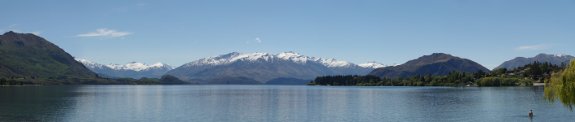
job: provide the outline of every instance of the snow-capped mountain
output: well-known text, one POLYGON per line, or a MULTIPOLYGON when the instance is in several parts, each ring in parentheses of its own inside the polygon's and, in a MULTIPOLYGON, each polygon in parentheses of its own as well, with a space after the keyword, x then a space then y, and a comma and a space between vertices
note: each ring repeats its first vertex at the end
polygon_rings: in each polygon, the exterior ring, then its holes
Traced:
POLYGON ((143 63, 135 62, 129 62, 131 63, 121 65, 119 64, 112 64, 106 65, 106 66, 116 70, 124 70, 141 71, 157 69, 171 69, 171 66, 169 66, 165 64, 161 63, 157 63, 149 65, 143 63))
POLYGON ((166 64, 161 63, 157 63, 149 65, 147 64, 136 62, 132 62, 125 64, 109 64, 107 65, 101 64, 84 59, 75 59, 85 65, 88 69, 92 70, 92 71, 107 77, 121 78, 125 77, 138 79, 143 77, 154 78, 158 78, 160 77, 170 70, 174 68, 166 64))
POLYGON ((388 66, 379 63, 373 62, 367 62, 369 63, 357 64, 361 67, 368 68, 378 69, 377 68, 387 67, 388 66))
POLYGON ((501 68, 514 69, 532 63, 536 61, 541 63, 546 62, 556 65, 569 64, 569 62, 575 58, 575 57, 571 56, 572 55, 558 54, 546 54, 542 53, 532 57, 527 58, 525 57, 518 57, 511 60, 507 61, 503 63, 499 66, 494 69, 501 68))
POLYGON ((224 65, 234 63, 239 61, 262 62, 268 62, 289 61, 300 64, 313 63, 318 63, 328 67, 338 68, 339 67, 347 67, 358 66, 366 68, 375 68, 384 67, 385 65, 373 62, 366 63, 364 64, 358 65, 345 61, 338 60, 330 58, 325 59, 323 58, 312 57, 301 55, 297 53, 293 52, 285 52, 277 54, 261 53, 243 53, 234 52, 222 55, 215 57, 204 58, 199 60, 194 61, 190 63, 185 64, 182 66, 188 66, 211 65, 224 65))
POLYGON ((272 80, 275 83, 306 82, 318 76, 329 75, 364 75, 376 68, 383 67, 384 65, 372 62, 360 65, 345 61, 328 58, 320 58, 307 56, 292 52, 285 52, 277 54, 261 53, 243 53, 233 52, 228 54, 200 59, 183 65, 168 72, 167 74, 175 76, 188 81, 194 81, 202 83, 223 83, 227 84, 250 83, 267 83, 272 80), (290 79, 290 81, 281 81, 286 79, 290 79))

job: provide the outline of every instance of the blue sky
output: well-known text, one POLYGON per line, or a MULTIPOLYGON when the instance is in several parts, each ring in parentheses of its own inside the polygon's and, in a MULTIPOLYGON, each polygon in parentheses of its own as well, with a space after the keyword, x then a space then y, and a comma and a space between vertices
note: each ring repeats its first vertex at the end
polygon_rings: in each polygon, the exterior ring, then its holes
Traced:
POLYGON ((13 0, 3 2, 0 6, 0 31, 14 30, 20 32, 36 33, 61 47, 74 56, 102 63, 124 63, 135 61, 148 63, 163 62, 176 66, 201 58, 233 52, 260 52, 277 53, 287 51, 294 51, 305 55, 328 58, 333 58, 359 63, 374 61, 386 64, 402 63, 420 56, 437 52, 442 52, 473 60, 489 68, 495 67, 504 61, 520 56, 533 56, 539 53, 566 54, 575 55, 575 0, 376 0, 372 1, 352 0, 237 0, 217 0, 147 1, 143 0, 99 1, 79 1, 13 0))

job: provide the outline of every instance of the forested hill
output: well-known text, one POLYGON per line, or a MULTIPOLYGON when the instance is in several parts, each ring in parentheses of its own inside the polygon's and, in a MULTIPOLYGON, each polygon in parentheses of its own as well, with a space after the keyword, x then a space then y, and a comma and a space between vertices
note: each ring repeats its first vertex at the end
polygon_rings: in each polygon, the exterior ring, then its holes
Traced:
POLYGON ((92 72, 78 62, 69 54, 62 49, 43 38, 32 34, 16 33, 11 31, 0 35, 0 78, 11 80, 29 81, 35 83, 59 80, 61 81, 69 79, 92 79, 97 77, 95 73, 92 72))
POLYGON ((309 85, 321 85, 344 86, 530 86, 535 82, 539 82, 548 81, 553 73, 557 73, 564 68, 550 63, 549 63, 534 62, 524 66, 516 68, 512 70, 508 70, 504 68, 495 70, 489 73, 481 71, 473 73, 455 72, 451 72, 446 75, 418 75, 409 77, 391 78, 381 77, 369 75, 367 76, 349 75, 345 76, 341 75, 337 76, 327 76, 317 77, 316 79, 309 83, 309 85))
POLYGON ((472 73, 480 71, 485 72, 489 72, 489 70, 481 65, 471 60, 450 55, 451 54, 439 53, 434 53, 430 55, 426 55, 397 66, 385 67, 376 69, 372 71, 369 75, 377 76, 381 77, 390 78, 402 78, 415 76, 422 75, 446 75, 452 72, 472 73))

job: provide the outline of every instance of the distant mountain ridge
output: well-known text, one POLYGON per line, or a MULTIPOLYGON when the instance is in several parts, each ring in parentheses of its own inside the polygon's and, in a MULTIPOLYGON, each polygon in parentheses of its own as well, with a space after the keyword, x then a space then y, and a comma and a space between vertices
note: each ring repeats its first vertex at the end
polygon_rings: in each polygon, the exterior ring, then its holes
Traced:
POLYGON ((77 84, 83 82, 89 82, 85 80, 92 80, 97 79, 97 75, 78 62, 69 54, 54 44, 41 37, 31 34, 17 33, 10 31, 0 35, 0 78, 34 82, 40 84, 77 84))
POLYGON ((375 69, 368 75, 372 75, 382 77, 392 78, 407 77, 419 75, 446 75, 450 72, 456 71, 457 72, 476 72, 478 71, 489 72, 489 70, 481 65, 471 60, 457 57, 448 54, 442 53, 435 53, 423 56, 400 65, 381 68, 375 69))
POLYGON ((249 83, 267 83, 270 81, 281 83, 286 83, 278 80, 290 79, 288 80, 293 81, 310 80, 318 76, 329 75, 347 75, 351 74, 358 75, 364 75, 368 73, 376 67, 378 68, 384 66, 376 63, 362 64, 359 65, 344 61, 333 59, 328 59, 306 56, 293 52, 285 52, 277 54, 261 53, 243 53, 233 52, 228 54, 196 60, 185 64, 168 72, 167 74, 175 76, 183 80, 209 84, 211 83, 234 84, 234 81, 229 79, 239 80, 236 82, 249 83))
POLYGON ((527 58, 525 57, 517 57, 511 60, 507 61, 506 61, 494 69, 502 68, 513 69, 524 66, 531 63, 536 62, 540 62, 542 63, 547 62, 556 65, 569 64, 569 62, 575 58, 575 57, 574 57, 570 55, 557 55, 541 53, 537 55, 536 56, 527 58))
POLYGON ((88 68, 93 71, 106 77, 119 78, 133 78, 137 79, 145 77, 150 78, 159 78, 167 72, 173 68, 169 65, 161 63, 157 63, 149 65, 144 63, 135 62, 131 62, 126 64, 109 64, 107 65, 101 64, 84 59, 75 59, 77 60, 83 64, 88 68))

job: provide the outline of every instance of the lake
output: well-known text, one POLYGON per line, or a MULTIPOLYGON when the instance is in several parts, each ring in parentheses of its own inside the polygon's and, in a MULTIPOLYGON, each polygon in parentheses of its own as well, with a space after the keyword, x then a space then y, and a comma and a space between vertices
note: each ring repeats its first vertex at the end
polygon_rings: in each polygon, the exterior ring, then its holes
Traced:
POLYGON ((177 85, 169 86, 153 85, 149 86, 125 85, 91 85, 89 86, 8 86, 0 87, 0 121, 58 121, 87 122, 94 121, 101 122, 116 121, 120 122, 133 121, 148 121, 157 122, 161 121, 228 122, 298 122, 302 121, 313 122, 331 122, 340 121, 369 122, 392 121, 496 121, 575 121, 575 114, 558 102, 549 102, 544 99, 543 92, 543 87, 491 87, 487 88, 471 87, 464 88, 450 87, 360 87, 300 86, 262 85, 177 85), (534 110, 535 116, 532 120, 527 116, 530 109, 534 110))

